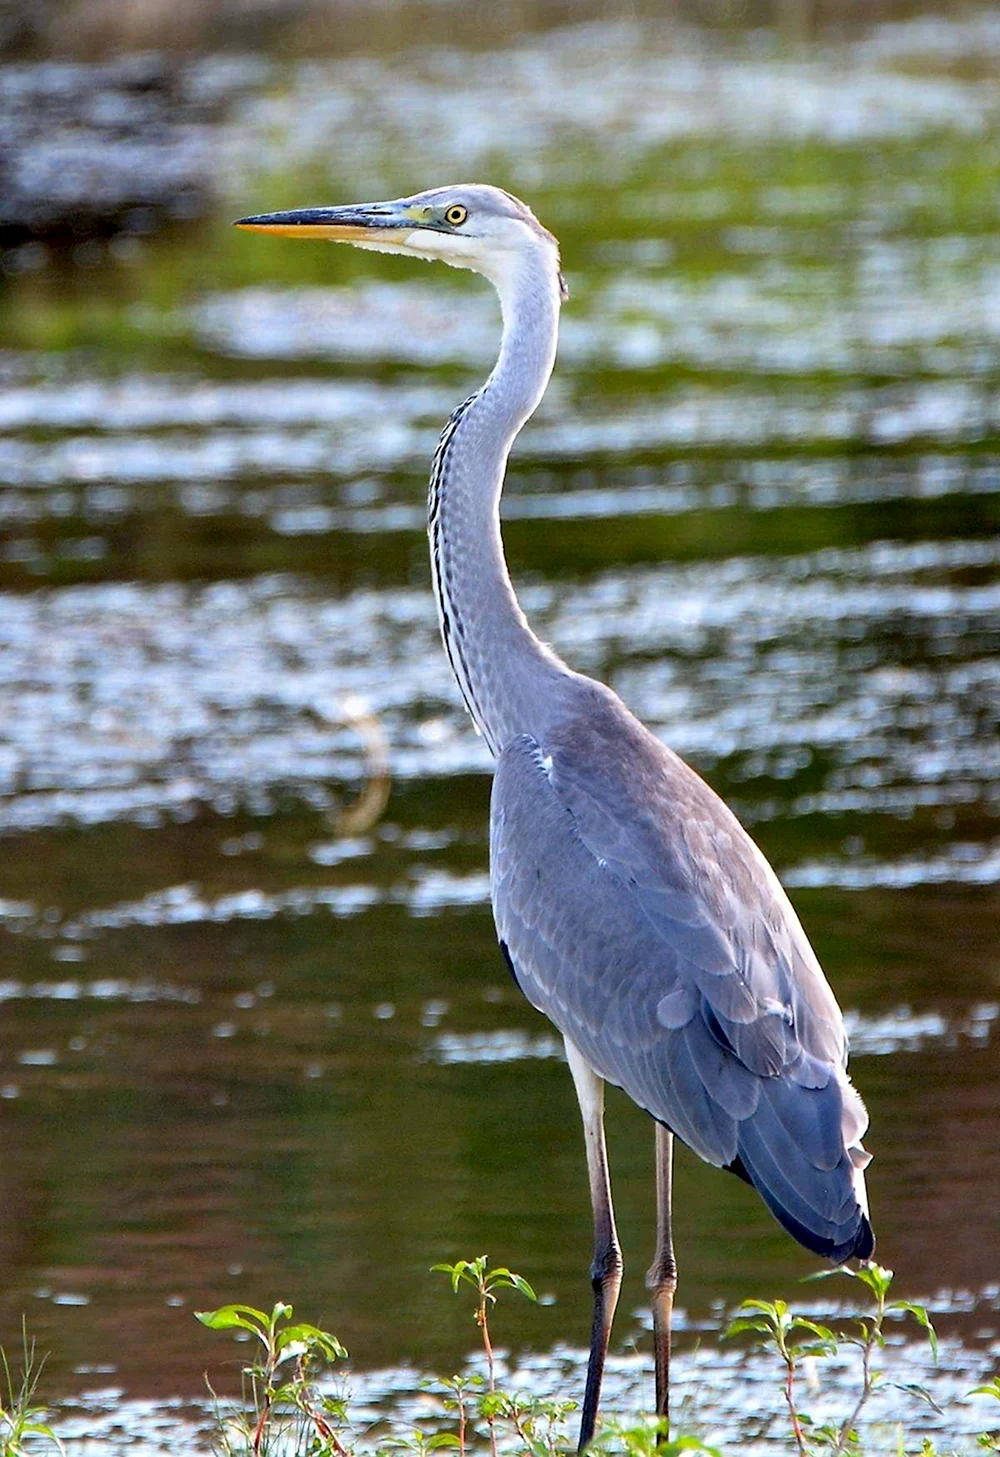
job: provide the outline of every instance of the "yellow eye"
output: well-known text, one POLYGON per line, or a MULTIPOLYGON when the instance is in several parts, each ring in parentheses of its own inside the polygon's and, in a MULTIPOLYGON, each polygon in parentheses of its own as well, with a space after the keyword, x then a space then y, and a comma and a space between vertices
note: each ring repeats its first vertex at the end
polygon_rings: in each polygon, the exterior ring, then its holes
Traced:
POLYGON ((455 227, 462 225, 466 220, 468 216, 468 210, 462 205, 455 204, 448 207, 444 214, 445 219, 448 224, 455 227))

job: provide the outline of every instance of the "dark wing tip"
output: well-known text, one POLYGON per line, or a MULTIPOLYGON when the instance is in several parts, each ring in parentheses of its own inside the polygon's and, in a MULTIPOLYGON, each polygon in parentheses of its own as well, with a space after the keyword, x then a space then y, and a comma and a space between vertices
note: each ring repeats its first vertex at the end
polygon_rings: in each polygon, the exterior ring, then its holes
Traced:
POLYGON ((869 1260, 874 1253, 876 1245, 876 1239, 870 1222, 866 1215, 862 1215, 861 1224, 852 1253, 854 1257, 864 1261, 869 1260))
POLYGON ((821 1234, 805 1225, 791 1214, 768 1191, 758 1186, 758 1190, 771 1212, 786 1231, 808 1250, 837 1264, 842 1264, 850 1259, 869 1260, 875 1250, 875 1238, 869 1219, 859 1208, 856 1225, 852 1220, 843 1234, 831 1235, 821 1234))
POLYGON ((866 1262, 873 1256, 876 1241, 869 1217, 858 1207, 857 1222, 849 1222, 842 1237, 818 1233, 793 1215, 763 1181, 754 1179, 741 1157, 737 1156, 725 1169, 756 1189, 775 1218, 788 1233, 807 1249, 840 1265, 853 1257, 866 1262))

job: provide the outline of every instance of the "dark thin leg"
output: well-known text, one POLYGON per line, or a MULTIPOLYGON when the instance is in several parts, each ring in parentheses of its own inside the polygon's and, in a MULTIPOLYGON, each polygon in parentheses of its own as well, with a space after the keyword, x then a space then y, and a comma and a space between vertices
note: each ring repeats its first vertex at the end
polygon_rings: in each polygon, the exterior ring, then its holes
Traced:
POLYGON ((583 1120, 594 1223, 594 1256, 591 1268, 591 1277, 594 1294, 594 1309, 586 1386, 582 1414, 578 1451, 583 1452, 593 1438, 608 1344, 622 1277, 622 1259, 614 1219, 603 1124, 604 1084, 585 1062, 576 1048, 566 1040, 567 1056, 575 1084, 583 1120))
POLYGON ((672 1241, 671 1214, 673 1134, 661 1124, 656 1123, 657 1238, 655 1256, 646 1278, 646 1285, 651 1297, 654 1328, 654 1344, 656 1395, 656 1416, 669 1419, 669 1377, 671 1346, 671 1326, 673 1303, 677 1282, 677 1272, 672 1241))

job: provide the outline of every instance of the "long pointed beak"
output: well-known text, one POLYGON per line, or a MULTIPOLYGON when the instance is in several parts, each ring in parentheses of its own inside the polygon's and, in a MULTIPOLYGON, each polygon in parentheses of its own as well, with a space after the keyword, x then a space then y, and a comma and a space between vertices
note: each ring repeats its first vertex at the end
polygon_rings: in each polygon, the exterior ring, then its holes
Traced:
POLYGON ((385 240, 388 235, 398 242, 400 232, 413 230, 421 225, 421 219, 414 215, 418 209, 404 209, 392 204, 377 204, 303 209, 251 216, 236 221, 235 226, 241 229, 297 238, 318 238, 335 241, 356 242, 385 240))

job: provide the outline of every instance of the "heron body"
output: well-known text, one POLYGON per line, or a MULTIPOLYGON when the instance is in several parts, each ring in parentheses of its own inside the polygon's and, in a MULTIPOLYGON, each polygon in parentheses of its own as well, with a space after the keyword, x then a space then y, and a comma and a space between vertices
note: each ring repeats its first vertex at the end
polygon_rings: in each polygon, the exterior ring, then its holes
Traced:
POLYGON ((620 1086, 656 1120, 658 1236, 648 1281, 653 1307, 658 1413, 668 1412, 671 1309, 676 1278, 670 1219, 671 1154, 674 1133, 705 1160, 751 1182, 781 1224, 806 1248, 837 1262, 874 1251, 864 1180, 867 1114, 846 1073, 847 1045, 841 1013, 792 906, 763 855, 713 789, 634 717, 610 689, 570 669, 533 634, 513 593, 501 542, 499 506, 507 458, 514 439, 541 399, 554 365, 563 284, 557 243, 524 204, 499 189, 476 184, 437 189, 391 203, 271 214, 243 220, 239 226, 294 236, 316 236, 470 267, 491 279, 500 295, 504 330, 498 361, 486 382, 450 416, 433 461, 428 512, 432 575, 445 647, 470 714, 496 761, 490 824, 491 891, 500 946, 519 988, 562 1032, 583 1118, 595 1228, 592 1280, 596 1304, 579 1445, 591 1440, 622 1265, 615 1227, 603 1130, 604 1082, 620 1086))

